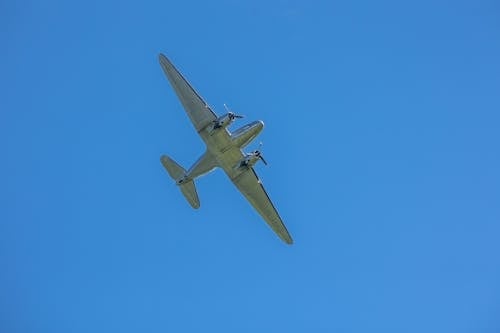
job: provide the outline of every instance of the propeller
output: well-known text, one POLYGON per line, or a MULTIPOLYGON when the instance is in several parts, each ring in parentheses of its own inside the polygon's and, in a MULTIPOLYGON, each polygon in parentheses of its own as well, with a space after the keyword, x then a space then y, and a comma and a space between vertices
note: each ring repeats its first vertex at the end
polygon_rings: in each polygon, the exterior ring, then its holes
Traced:
POLYGON ((263 163, 267 166, 268 164, 260 152, 261 151, 256 151, 255 154, 258 158, 262 160, 263 163))
POLYGON ((261 150, 263 144, 261 141, 259 144, 259 148, 256 150, 252 152, 255 156, 262 160, 263 163, 267 166, 268 164, 264 158, 260 150, 261 150))
POLYGON ((241 119, 239 118, 244 118, 244 116, 242 115, 238 115, 231 111, 225 103, 223 105, 227 112, 230 118, 230 119, 234 119, 236 118, 241 119))

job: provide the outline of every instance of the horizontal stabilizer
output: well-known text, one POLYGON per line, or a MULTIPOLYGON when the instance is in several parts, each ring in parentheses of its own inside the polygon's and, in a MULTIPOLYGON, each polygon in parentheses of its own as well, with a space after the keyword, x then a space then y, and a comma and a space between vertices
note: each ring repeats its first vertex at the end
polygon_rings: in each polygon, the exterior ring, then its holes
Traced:
POLYGON ((183 194, 191 206, 196 209, 200 207, 200 202, 196 190, 195 186, 194 181, 186 176, 186 170, 183 168, 171 158, 163 154, 160 159, 162 164, 169 174, 175 181, 180 188, 183 194))
POLYGON ((186 175, 186 171, 178 164, 172 159, 166 155, 162 155, 161 158, 161 162, 162 164, 169 174, 171 178, 173 178, 176 182, 182 178, 186 175))
POLYGON ((181 184, 180 183, 180 188, 183 194, 187 200, 193 208, 197 209, 201 206, 200 205, 199 199, 197 194, 194 182, 191 179, 191 181, 181 184))

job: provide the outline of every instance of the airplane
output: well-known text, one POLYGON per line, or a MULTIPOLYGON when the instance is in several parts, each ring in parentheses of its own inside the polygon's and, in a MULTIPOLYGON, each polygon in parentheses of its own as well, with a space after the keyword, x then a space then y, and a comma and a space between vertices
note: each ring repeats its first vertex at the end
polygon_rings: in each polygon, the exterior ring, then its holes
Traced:
POLYGON ((179 188, 191 206, 196 210, 201 206, 194 182, 195 179, 212 171, 216 168, 222 168, 233 183, 276 234, 287 244, 293 244, 292 239, 276 209, 269 197, 254 169, 254 165, 260 160, 267 165, 259 148, 246 154, 242 149, 246 146, 260 133, 264 126, 263 121, 254 121, 233 132, 228 131, 228 126, 241 116, 234 113, 225 106, 227 113, 221 116, 217 115, 188 82, 165 55, 159 54, 159 61, 166 76, 184 108, 194 127, 206 145, 206 151, 187 171, 167 155, 162 155, 160 159, 163 166, 179 188))

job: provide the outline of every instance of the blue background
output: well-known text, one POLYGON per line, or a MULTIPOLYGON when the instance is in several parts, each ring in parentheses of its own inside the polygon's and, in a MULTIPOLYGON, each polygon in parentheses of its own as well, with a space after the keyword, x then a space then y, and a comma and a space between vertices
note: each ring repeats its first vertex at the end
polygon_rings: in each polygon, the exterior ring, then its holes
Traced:
POLYGON ((500 332, 500 7, 497 1, 235 1, 1 1, 0 14, 0 332, 500 332), (224 113, 223 102, 247 117, 232 128, 260 118, 267 124, 261 135, 247 150, 254 149, 261 140, 268 167, 260 163, 256 168, 293 237, 296 244, 287 247, 268 228, 220 170, 196 182, 202 207, 193 211, 160 165, 159 156, 165 152, 187 168, 205 150, 160 68, 157 55, 164 51, 218 114, 224 113))

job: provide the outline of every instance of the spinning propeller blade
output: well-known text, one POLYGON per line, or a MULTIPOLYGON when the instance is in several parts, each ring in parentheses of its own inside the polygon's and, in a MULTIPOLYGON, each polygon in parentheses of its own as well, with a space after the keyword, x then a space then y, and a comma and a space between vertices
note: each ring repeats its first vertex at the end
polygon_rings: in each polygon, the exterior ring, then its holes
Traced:
POLYGON ((223 104, 225 109, 230 116, 231 117, 234 119, 235 118, 237 118, 240 119, 245 117, 242 115, 235 114, 235 113, 231 111, 225 103, 223 104))
POLYGON ((267 166, 268 164, 264 158, 261 152, 261 149, 263 144, 261 141, 259 144, 259 148, 253 152, 255 156, 256 156, 260 159, 261 159, 263 163, 267 166))

